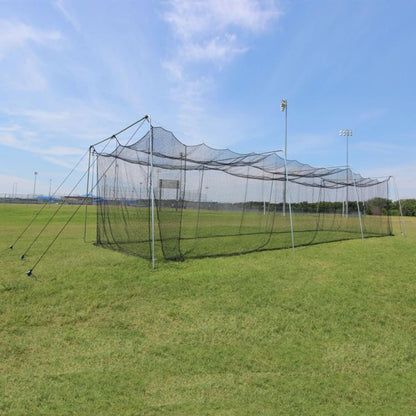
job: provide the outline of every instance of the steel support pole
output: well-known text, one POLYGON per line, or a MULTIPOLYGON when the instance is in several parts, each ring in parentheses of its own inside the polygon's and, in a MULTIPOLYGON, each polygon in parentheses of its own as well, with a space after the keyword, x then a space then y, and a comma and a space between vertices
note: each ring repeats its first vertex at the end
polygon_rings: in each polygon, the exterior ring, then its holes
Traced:
POLYGON ((285 101, 285 109, 284 107, 285 115, 285 145, 284 149, 285 165, 285 173, 286 179, 284 185, 284 193, 283 212, 283 216, 287 215, 286 214, 287 191, 287 176, 288 178, 287 171, 287 101, 285 101))
MULTIPOLYGON (((288 202, 289 211, 290 223, 291 235, 292 247, 293 251, 295 250, 295 246, 294 233, 293 224, 292 213, 290 196, 289 195, 288 202)), ((287 162, 285 157, 285 173, 286 171, 285 185, 288 184, 288 177, 287 162)), ((287 187, 285 187, 285 191, 287 191, 287 187)))
POLYGON ((406 232, 405 223, 403 216, 401 201, 399 195, 397 184, 395 179, 396 178, 392 176, 393 181, 395 190, 396 196, 398 202, 400 215, 401 221, 401 231, 403 236, 406 236, 406 232))
POLYGON ((152 240, 151 244, 152 258, 152 268, 155 269, 155 211, 154 188, 154 178, 153 155, 153 134, 151 121, 151 117, 147 115, 147 119, 149 123, 150 147, 150 170, 151 168, 150 175, 150 182, 151 204, 151 221, 152 237, 151 235, 152 240))
POLYGON ((361 239, 364 240, 364 235, 363 230, 361 213, 359 205, 359 196, 356 184, 355 178, 353 177, 352 176, 355 191, 356 195, 357 205, 359 221, 360 228, 361 234, 361 239))
POLYGON ((348 217, 348 210, 349 192, 349 167, 348 152, 348 148, 349 132, 347 132, 346 139, 346 160, 347 172, 346 170, 347 175, 347 179, 346 196, 346 217, 348 217))
POLYGON ((34 182, 33 195, 33 199, 35 199, 36 195, 36 183, 38 172, 34 172, 34 182))
POLYGON ((84 230, 83 239, 84 243, 86 242, 87 224, 87 209, 88 205, 89 189, 90 176, 91 160, 92 147, 90 145, 89 152, 88 169, 87 173, 87 177, 86 196, 85 210, 84 219, 84 230))

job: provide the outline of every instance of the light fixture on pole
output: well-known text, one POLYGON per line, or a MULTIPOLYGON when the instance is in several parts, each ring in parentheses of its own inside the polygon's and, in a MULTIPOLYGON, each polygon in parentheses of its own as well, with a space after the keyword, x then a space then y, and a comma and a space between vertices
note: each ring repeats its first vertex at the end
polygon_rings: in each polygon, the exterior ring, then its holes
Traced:
POLYGON ((35 198, 36 192, 36 182, 38 173, 36 170, 34 173, 34 183, 33 194, 33 198, 35 198))
POLYGON ((287 182, 288 175, 287 170, 287 102, 286 98, 281 100, 280 110, 285 113, 285 144, 284 148, 285 168, 285 179, 284 183, 283 202, 283 211, 282 209, 283 216, 285 216, 286 210, 286 204, 287 182))
POLYGON ((285 159, 287 159, 287 100, 282 98, 280 108, 282 112, 285 112, 285 144, 284 151, 285 159))
POLYGON ((348 148, 348 141, 349 137, 353 135, 353 131, 349 129, 344 129, 346 130, 340 130, 339 133, 340 136, 345 136, 346 138, 346 204, 345 213, 348 218, 348 197, 349 177, 349 169, 348 148))

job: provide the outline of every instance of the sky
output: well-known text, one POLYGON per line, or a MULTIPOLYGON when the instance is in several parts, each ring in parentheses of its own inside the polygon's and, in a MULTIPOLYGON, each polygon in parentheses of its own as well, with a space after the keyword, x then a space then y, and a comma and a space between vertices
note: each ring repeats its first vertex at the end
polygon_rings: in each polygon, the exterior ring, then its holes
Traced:
MULTIPOLYGON (((288 157, 315 166, 344 166, 346 162, 346 137, 339 135, 339 129, 351 129, 354 135, 349 138, 349 164, 353 170, 367 177, 395 176, 400 198, 416 198, 416 125, 413 121, 415 111, 416 17, 416 1, 407 0, 155 0, 0 0, 0 194, 32 194, 36 171, 36 193, 48 194, 50 187, 53 191, 93 143, 108 137, 147 114, 151 116, 153 124, 170 130, 185 144, 205 143, 211 147, 228 148, 239 153, 267 151, 284 148, 285 117, 280 110, 280 99, 287 99, 288 157)), ((85 161, 77 168, 81 174, 85 161)))

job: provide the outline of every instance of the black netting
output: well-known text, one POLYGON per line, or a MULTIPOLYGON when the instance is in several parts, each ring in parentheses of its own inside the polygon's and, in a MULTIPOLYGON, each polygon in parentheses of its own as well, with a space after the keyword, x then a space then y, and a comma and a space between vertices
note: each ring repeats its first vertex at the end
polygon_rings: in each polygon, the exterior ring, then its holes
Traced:
POLYGON ((285 248, 296 246, 355 238, 391 235, 391 226, 388 215, 388 180, 366 179, 346 168, 317 168, 295 161, 287 161, 287 179, 284 159, 275 152, 240 154, 227 150, 213 149, 205 145, 185 146, 171 132, 159 127, 154 127, 133 144, 122 146, 116 138, 115 148, 110 152, 95 150, 97 161, 98 243, 127 253, 151 259, 152 226, 151 221, 151 182, 153 161, 153 190, 156 213, 156 250, 167 259, 238 254, 252 251, 285 248))

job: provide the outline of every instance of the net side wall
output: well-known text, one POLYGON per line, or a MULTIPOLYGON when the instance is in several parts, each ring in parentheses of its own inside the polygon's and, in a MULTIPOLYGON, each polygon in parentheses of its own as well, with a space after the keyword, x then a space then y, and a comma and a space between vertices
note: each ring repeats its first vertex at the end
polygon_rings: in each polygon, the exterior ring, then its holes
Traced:
MULTIPOLYGON (((264 155, 240 155, 228 150, 215 150, 204 145, 184 146, 169 131, 154 129, 154 194, 157 218, 157 242, 164 258, 174 260, 188 258, 237 254, 255 251, 288 248, 292 246, 289 202, 292 210, 295 246, 300 246, 361 237, 361 224, 364 237, 391 235, 391 226, 386 207, 388 203, 387 181, 371 182, 345 169, 318 169, 292 161, 288 164, 290 181, 287 185, 287 198, 284 198, 285 183, 282 159, 274 154, 264 155)), ((151 259, 151 235, 150 150, 149 135, 145 135, 139 142, 127 148, 120 147, 110 154, 97 156, 98 201, 97 242, 112 249, 151 259)))
POLYGON ((98 157, 97 161, 99 182, 97 189, 97 207, 98 211, 97 220, 97 243, 104 246, 129 254, 146 258, 151 258, 150 245, 150 191, 149 166, 133 165, 122 160, 106 157, 98 157))

